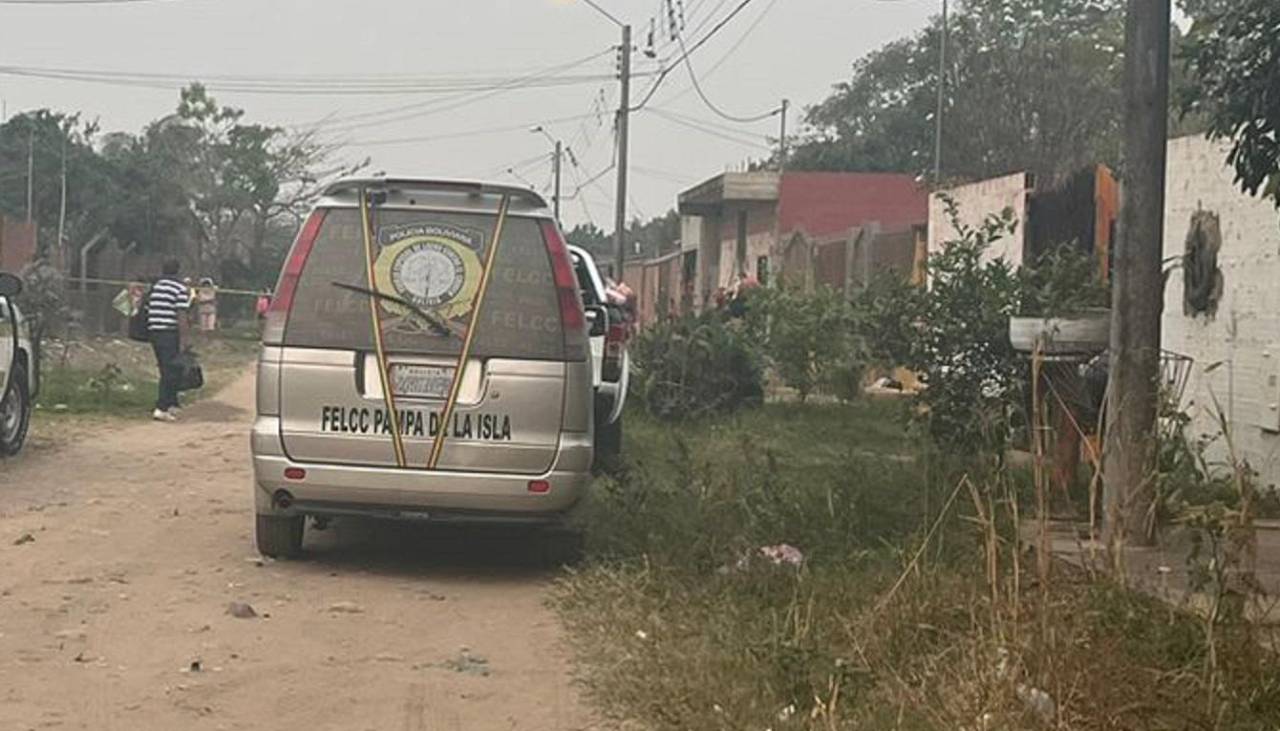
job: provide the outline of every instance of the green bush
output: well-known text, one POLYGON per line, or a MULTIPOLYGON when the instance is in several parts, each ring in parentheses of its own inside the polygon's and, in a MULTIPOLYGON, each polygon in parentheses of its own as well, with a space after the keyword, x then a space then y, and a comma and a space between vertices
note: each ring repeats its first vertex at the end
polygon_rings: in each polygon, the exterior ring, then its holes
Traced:
POLYGON ((922 395, 930 435, 936 443, 955 453, 999 452, 1006 443, 1018 412, 1027 363, 1014 350, 1008 338, 1008 320, 1019 308, 1022 295, 1021 279, 1005 260, 986 256, 993 243, 1013 233, 1017 224, 1011 209, 988 217, 976 228, 961 223, 955 202, 947 200, 948 212, 959 235, 930 256, 926 264, 930 279, 927 291, 881 279, 855 303, 855 319, 864 330, 873 359, 907 367, 920 375, 926 387, 922 395))
POLYGON ((777 376, 788 386, 796 390, 802 402, 819 389, 833 393, 845 401, 852 401, 859 393, 865 365, 860 342, 853 329, 852 309, 842 295, 824 286, 811 294, 787 288, 769 290, 759 296, 757 311, 768 319, 765 327, 756 327, 763 332, 768 360, 777 376))
POLYGON ((763 401, 763 371, 760 352, 748 327, 741 321, 726 322, 714 311, 661 323, 643 332, 633 345, 633 389, 648 412, 659 419, 680 420, 733 411, 744 406, 757 405, 763 401))

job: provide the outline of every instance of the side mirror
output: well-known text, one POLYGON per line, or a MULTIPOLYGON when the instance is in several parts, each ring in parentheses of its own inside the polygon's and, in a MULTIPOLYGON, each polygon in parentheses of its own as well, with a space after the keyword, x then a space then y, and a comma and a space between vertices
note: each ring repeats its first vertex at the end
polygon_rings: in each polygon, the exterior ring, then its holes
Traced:
POLYGON ((10 273, 0 273, 0 296, 9 297, 15 297, 21 294, 24 285, 22 279, 10 273))
POLYGON ((593 305, 584 308, 589 328, 589 337, 597 337, 607 335, 609 324, 609 317, 607 309, 603 306, 593 305))

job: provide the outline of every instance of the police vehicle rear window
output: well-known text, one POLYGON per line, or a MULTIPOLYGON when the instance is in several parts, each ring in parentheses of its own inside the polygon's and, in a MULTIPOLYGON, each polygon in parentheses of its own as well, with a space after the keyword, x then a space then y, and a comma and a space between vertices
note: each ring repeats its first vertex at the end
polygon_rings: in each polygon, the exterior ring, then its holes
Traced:
MULTIPOLYGON (((497 221, 493 214, 378 209, 374 213, 374 289, 392 297, 377 299, 387 352, 435 355, 459 354, 497 221)), ((473 352, 476 356, 560 360, 565 357, 560 315, 549 255, 537 220, 512 216, 506 220, 474 337, 473 352)), ((302 272, 283 336, 285 346, 362 350, 373 349, 372 317, 368 287, 367 263, 358 209, 331 209, 328 213, 302 272)))

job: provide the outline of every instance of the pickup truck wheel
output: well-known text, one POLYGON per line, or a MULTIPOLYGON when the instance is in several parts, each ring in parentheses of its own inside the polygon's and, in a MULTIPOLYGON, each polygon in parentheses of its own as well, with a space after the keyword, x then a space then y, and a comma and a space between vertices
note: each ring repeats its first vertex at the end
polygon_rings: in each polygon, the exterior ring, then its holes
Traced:
POLYGON ((295 558, 301 555, 305 525, 305 518, 301 516, 280 516, 257 514, 255 535, 257 547, 260 553, 271 558, 295 558))
POLYGON ((22 364, 15 364, 12 370, 9 385, 0 401, 0 456, 11 456, 17 454, 24 444, 28 431, 32 406, 28 386, 28 375, 22 364))

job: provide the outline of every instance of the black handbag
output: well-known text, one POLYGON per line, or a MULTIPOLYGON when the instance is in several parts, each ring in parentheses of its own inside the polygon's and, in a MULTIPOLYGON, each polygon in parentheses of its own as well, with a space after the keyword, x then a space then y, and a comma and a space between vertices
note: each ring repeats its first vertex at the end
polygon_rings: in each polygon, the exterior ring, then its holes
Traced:
POLYGON ((136 310, 130 317, 128 323, 128 335, 129 339, 140 342, 150 342, 149 319, 149 308, 150 288, 142 297, 136 310))
POLYGON ((176 357, 172 366, 178 374, 178 391, 185 391, 197 390, 204 386, 204 378, 202 368, 197 359, 196 354, 192 351, 185 351, 176 357))

